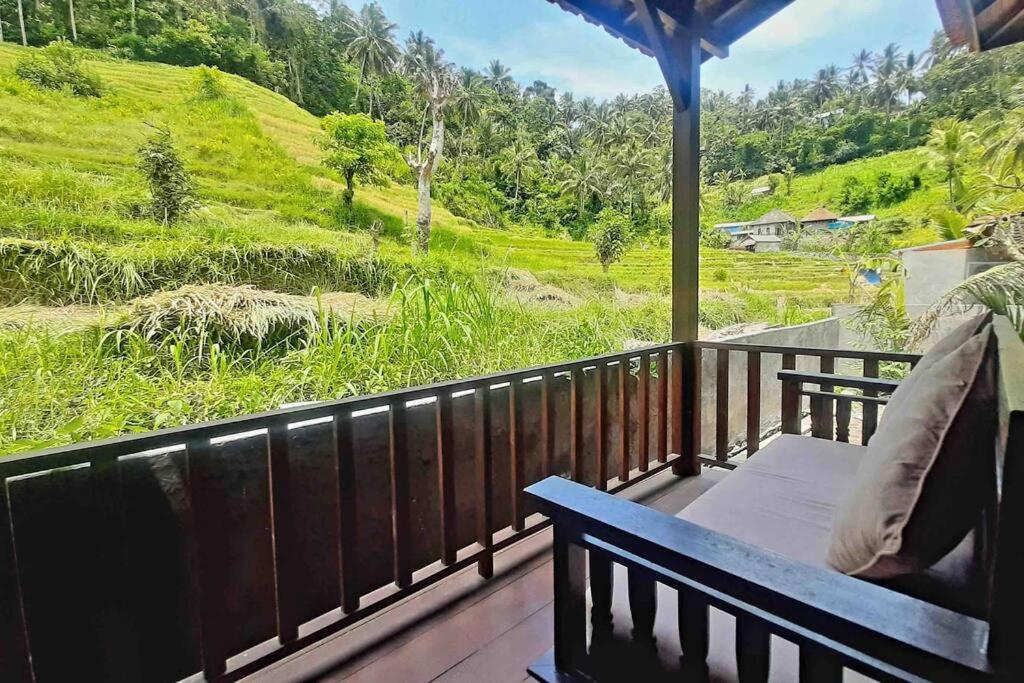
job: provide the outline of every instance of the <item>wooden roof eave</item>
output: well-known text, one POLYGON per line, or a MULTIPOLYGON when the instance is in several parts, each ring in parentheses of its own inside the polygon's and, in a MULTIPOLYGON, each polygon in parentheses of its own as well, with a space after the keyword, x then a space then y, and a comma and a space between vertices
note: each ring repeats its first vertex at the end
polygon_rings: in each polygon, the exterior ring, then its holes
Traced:
POLYGON ((1024 41, 1024 0, 936 0, 944 28, 951 42, 959 46, 966 45, 973 51, 984 51, 1019 42, 1024 41))
MULTIPOLYGON (((665 35, 670 39, 681 33, 695 33, 700 36, 703 62, 713 57, 726 58, 731 44, 793 1, 791 0, 702 0, 698 3, 691 0, 647 0, 648 4, 656 8, 665 35)), ((630 46, 650 56, 656 56, 656 46, 652 46, 637 6, 641 0, 548 0, 552 3, 601 27, 630 46)))

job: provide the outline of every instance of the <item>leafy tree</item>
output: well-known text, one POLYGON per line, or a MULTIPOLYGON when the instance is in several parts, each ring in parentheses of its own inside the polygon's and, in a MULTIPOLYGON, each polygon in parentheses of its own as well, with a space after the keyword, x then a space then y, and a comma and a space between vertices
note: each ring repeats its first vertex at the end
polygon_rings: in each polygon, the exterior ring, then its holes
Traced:
POLYGON ((596 254, 604 272, 607 272, 612 264, 619 261, 625 253, 630 235, 631 227, 630 221, 626 215, 613 209, 606 208, 599 213, 591 235, 591 239, 594 245, 596 254))
POLYGON ((353 114, 335 113, 323 118, 321 125, 323 133, 316 141, 325 154, 323 164, 339 172, 344 177, 346 185, 343 195, 345 206, 352 207, 356 181, 366 183, 379 183, 385 181, 388 168, 400 158, 397 148, 389 142, 383 122, 373 120, 366 114, 353 114))
POLYGON ((168 225, 172 224, 197 206, 197 197, 192 179, 174 145, 170 131, 165 128, 158 128, 138 150, 138 165, 148 181, 152 198, 150 212, 154 218, 168 225))
POLYGON ((31 54, 19 60, 15 67, 15 73, 23 80, 41 88, 55 90, 66 90, 77 96, 96 97, 102 95, 102 83, 98 75, 83 65, 81 52, 64 39, 58 39, 46 47, 42 52, 31 54))

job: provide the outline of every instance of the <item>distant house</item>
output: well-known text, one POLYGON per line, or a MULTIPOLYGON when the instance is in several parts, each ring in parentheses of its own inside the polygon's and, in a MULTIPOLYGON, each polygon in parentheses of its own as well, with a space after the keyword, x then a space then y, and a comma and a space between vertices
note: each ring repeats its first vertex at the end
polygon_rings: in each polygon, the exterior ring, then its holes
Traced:
POLYGON ((779 209, 773 209, 750 224, 749 230, 752 235, 764 235, 781 236, 796 228, 798 224, 797 219, 791 215, 779 209))
POLYGON ((775 235, 769 235, 747 234, 735 240, 730 248, 756 253, 780 251, 781 246, 781 238, 775 235))
POLYGON ((731 235, 734 235, 748 232, 752 221, 739 222, 719 223, 714 225, 715 228, 731 235))
POLYGON ((770 186, 763 186, 751 189, 751 196, 756 197, 768 196, 774 193, 774 188, 770 186))
POLYGON ((836 214, 820 206, 809 213, 801 219, 801 224, 804 229, 808 231, 821 231, 830 229, 839 218, 836 214))
POLYGON ((868 214, 866 215, 860 215, 839 217, 831 227, 834 229, 851 227, 859 224, 873 222, 877 217, 873 214, 868 214))

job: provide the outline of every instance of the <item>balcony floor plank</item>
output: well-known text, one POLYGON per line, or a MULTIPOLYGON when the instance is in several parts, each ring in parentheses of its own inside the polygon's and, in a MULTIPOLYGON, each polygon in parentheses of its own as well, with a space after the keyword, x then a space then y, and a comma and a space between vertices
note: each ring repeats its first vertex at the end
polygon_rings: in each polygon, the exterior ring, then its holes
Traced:
MULTIPOLYGON (((552 566, 550 556, 551 534, 547 529, 495 555, 495 574, 491 580, 480 579, 474 567, 465 570, 328 639, 314 645, 246 679, 261 683, 289 683, 293 681, 340 681, 384 683, 395 682, 409 683, 428 682, 458 683, 482 680, 515 683, 526 680, 526 667, 553 646, 552 566)), ((621 495, 674 515, 725 476, 724 470, 706 470, 700 478, 678 479, 667 470, 631 488, 621 495)))

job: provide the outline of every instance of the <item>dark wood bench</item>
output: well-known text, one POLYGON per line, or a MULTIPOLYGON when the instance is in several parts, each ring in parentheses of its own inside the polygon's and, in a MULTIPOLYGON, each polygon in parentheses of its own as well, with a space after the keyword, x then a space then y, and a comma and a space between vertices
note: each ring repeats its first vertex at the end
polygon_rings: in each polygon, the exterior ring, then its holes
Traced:
POLYGON ((735 619, 728 673, 712 671, 712 679, 830 681, 843 680, 843 668, 879 680, 1024 680, 1024 656, 1015 642, 1022 634, 1024 555, 1015 542, 1024 528, 1021 491, 1024 450, 1024 346, 1007 319, 996 318, 1000 431, 994 462, 981 463, 998 473, 990 507, 970 538, 980 577, 976 597, 952 587, 929 593, 897 585, 882 585, 841 574, 816 561, 822 540, 814 520, 798 508, 822 504, 855 468, 858 446, 800 435, 801 396, 810 396, 812 433, 825 436, 835 414, 844 415, 854 399, 874 408, 864 412, 868 422, 897 382, 783 370, 783 435, 744 463, 676 518, 552 476, 526 490, 554 522, 555 649, 529 670, 542 681, 654 679, 661 674, 694 681, 708 677, 708 662, 722 662, 721 639, 710 615, 725 613, 735 619), (793 508, 773 521, 782 527, 772 543, 763 543, 756 526, 774 522, 742 518, 754 497, 767 507, 790 486, 807 486, 789 497, 793 508), (677 611, 672 642, 666 642, 665 629, 655 630, 659 602, 677 611), (777 640, 788 641, 793 663, 776 662, 777 640), (613 604, 621 593, 628 594, 628 620, 613 604), (860 388, 862 394, 835 394, 836 387, 860 388), (625 580, 627 590, 614 591, 617 576, 625 580), (629 622, 628 642, 622 642, 622 622, 629 622), (588 572, 591 609, 590 629, 587 624, 588 572))

